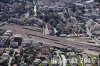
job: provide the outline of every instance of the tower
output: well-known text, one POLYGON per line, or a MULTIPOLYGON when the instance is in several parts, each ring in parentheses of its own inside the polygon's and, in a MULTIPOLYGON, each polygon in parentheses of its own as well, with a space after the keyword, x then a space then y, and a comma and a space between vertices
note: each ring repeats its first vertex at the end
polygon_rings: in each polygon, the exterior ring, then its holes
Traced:
POLYGON ((44 36, 45 35, 48 35, 49 34, 49 30, 47 25, 46 23, 43 31, 44 36))

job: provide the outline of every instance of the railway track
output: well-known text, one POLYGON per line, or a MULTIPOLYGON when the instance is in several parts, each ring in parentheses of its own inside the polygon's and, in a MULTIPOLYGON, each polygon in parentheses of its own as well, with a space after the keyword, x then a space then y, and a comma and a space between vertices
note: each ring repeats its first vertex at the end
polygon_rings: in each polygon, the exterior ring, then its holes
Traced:
MULTIPOLYGON (((41 39, 47 40, 47 39, 51 41, 52 42, 53 42, 57 45, 68 46, 66 47, 77 48, 90 50, 94 51, 92 50, 100 52, 100 47, 98 46, 91 45, 78 42, 74 42, 66 40, 62 38, 56 37, 54 38, 58 38, 56 39, 52 38, 48 36, 47 37, 45 36, 40 36, 33 33, 34 34, 28 34, 32 36, 39 37, 41 39)), ((53 37, 55 36, 51 36, 53 37)))

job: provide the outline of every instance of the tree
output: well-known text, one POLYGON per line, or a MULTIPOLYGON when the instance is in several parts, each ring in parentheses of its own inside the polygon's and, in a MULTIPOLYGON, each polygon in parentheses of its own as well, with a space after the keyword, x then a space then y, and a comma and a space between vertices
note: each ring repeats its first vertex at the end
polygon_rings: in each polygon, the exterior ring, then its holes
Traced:
POLYGON ((93 0, 96 2, 100 3, 100 0, 93 0))
POLYGON ((100 59, 100 55, 99 53, 99 57, 100 59))
POLYGON ((79 66, 83 66, 81 62, 81 58, 79 54, 77 57, 78 61, 77 59, 78 65, 79 66))
POLYGON ((71 66, 69 61, 68 59, 67 64, 66 66, 71 66))

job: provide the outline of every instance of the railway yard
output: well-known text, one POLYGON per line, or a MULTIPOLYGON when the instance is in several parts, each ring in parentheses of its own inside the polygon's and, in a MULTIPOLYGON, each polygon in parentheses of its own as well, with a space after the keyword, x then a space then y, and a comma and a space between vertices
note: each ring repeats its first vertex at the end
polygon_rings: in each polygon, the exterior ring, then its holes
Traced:
POLYGON ((7 28, 9 31, 9 29, 14 31, 12 32, 15 34, 21 34, 26 41, 27 39, 30 40, 28 39, 33 40, 36 42, 40 42, 44 44, 47 44, 52 46, 61 47, 63 48, 70 47, 74 49, 78 49, 82 50, 80 49, 86 50, 90 50, 98 52, 100 52, 100 46, 96 46, 95 44, 89 43, 78 41, 73 41, 69 40, 59 37, 46 35, 42 35, 44 34, 33 30, 23 28, 23 27, 19 25, 14 25, 16 24, 12 25, 8 24, 10 25, 6 25, 1 28, 7 28))

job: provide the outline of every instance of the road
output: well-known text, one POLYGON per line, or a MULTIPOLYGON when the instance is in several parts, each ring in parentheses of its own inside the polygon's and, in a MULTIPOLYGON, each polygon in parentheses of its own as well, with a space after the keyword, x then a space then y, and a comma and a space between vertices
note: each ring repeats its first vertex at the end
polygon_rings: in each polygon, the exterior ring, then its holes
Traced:
POLYGON ((8 64, 8 66, 11 66, 11 63, 15 54, 15 49, 13 53, 13 54, 10 58, 8 64))
POLYGON ((98 40, 94 35, 94 38, 91 38, 92 35, 89 29, 87 27, 87 33, 92 40, 95 41, 96 45, 95 43, 96 46, 100 46, 99 42, 100 42, 99 40, 98 42, 98 40))
POLYGON ((64 38, 53 36, 47 35, 43 35, 42 33, 34 31, 35 30, 30 30, 22 28, 22 26, 18 25, 5 25, 3 28, 9 29, 14 31, 15 35, 17 33, 22 35, 24 39, 29 39, 27 40, 31 39, 29 40, 34 40, 34 42, 41 42, 48 45, 53 46, 64 48, 68 48, 67 47, 80 49, 89 50, 100 52, 100 47, 96 46, 83 43, 71 41, 69 40, 65 40, 64 38), (31 38, 28 37, 31 36, 31 38))
MULTIPOLYGON (((95 41, 96 45, 95 43, 95 46, 100 46, 100 40, 98 39, 94 36, 94 38, 91 38, 91 36, 93 36, 91 32, 88 27, 86 27, 87 33, 92 40, 95 41)), ((97 25, 99 24, 95 22, 97 25)))

